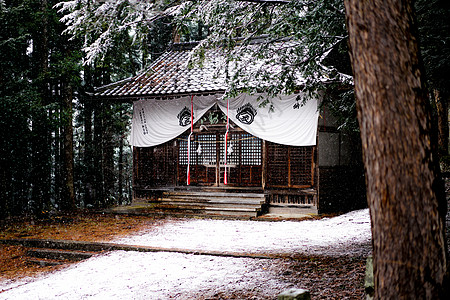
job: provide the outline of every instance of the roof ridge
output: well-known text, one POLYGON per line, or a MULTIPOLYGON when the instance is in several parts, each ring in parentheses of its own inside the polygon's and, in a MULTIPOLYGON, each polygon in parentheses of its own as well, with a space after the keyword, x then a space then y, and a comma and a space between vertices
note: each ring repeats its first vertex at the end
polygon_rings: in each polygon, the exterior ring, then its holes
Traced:
POLYGON ((169 47, 168 51, 180 51, 191 50, 197 46, 200 42, 201 41, 192 41, 188 42, 180 42, 174 43, 169 47))
POLYGON ((128 82, 132 80, 133 80, 133 78, 142 75, 140 74, 138 75, 136 75, 125 78, 115 82, 104 85, 98 87, 94 87, 94 92, 98 92, 105 89, 112 88, 117 86, 128 82))

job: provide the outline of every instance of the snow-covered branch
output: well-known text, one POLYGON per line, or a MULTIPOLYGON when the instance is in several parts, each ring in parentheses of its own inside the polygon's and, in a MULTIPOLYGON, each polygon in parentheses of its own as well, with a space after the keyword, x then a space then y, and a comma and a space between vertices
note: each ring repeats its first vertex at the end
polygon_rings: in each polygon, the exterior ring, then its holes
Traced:
MULTIPOLYGON (((135 1, 123 0, 107 1, 71 0, 58 3, 55 6, 62 15, 61 20, 67 27, 64 33, 69 34, 73 37, 82 37, 85 42, 84 50, 86 54, 85 64, 90 64, 99 58, 101 60, 114 44, 114 40, 126 31, 130 35, 137 35, 148 30, 149 25, 159 19, 174 15, 178 13, 178 6, 174 5, 166 7, 164 4, 168 1, 135 1)), ((142 41, 136 40, 137 44, 142 41)))
POLYGON ((236 1, 243 2, 252 2, 256 3, 271 4, 287 4, 291 2, 290 0, 238 0, 236 1))

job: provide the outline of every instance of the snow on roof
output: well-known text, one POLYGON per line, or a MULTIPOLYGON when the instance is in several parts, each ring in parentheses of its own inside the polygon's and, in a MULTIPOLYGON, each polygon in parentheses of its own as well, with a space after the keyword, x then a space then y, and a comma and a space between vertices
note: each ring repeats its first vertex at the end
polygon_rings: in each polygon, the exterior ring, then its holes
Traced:
MULTIPOLYGON (((257 86, 261 84, 259 76, 266 71, 274 78, 264 79, 273 82, 282 71, 283 67, 278 60, 278 53, 295 46, 296 42, 288 41, 283 41, 271 45, 270 48, 273 53, 272 57, 266 59, 255 58, 251 52, 245 53, 241 52, 237 48, 231 55, 240 58, 228 61, 223 49, 217 48, 204 50, 204 59, 200 62, 192 58, 193 50, 199 43, 195 42, 174 44, 169 51, 165 53, 151 65, 149 69, 138 75, 118 82, 97 88, 93 94, 97 97, 115 98, 138 97, 165 97, 180 94, 201 94, 222 93, 229 87, 227 80, 237 74, 248 78, 247 86, 257 86)), ((255 39, 249 47, 255 49, 264 44, 261 40, 255 39)), ((297 85, 301 86, 304 82, 303 76, 295 71, 297 85)))
POLYGON ((95 96, 106 97, 115 97, 138 96, 157 95, 162 96, 183 93, 203 93, 224 91, 226 88, 224 71, 219 69, 221 56, 214 50, 208 51, 205 63, 201 66, 196 65, 188 66, 188 62, 190 58, 193 43, 174 44, 171 50, 165 53, 152 64, 150 68, 141 74, 112 84, 97 88, 95 92, 95 96))

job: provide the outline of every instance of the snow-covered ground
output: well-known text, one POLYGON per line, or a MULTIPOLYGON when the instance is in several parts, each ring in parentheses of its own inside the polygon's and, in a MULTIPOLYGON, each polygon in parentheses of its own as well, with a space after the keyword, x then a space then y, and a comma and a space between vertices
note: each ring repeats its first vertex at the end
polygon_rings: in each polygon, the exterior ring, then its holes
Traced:
MULTIPOLYGON (((144 253, 116 251, 97 256, 54 273, 36 278, 28 278, 14 282, 0 282, 0 299, 199 299, 214 298, 217 291, 223 292, 241 290, 250 290, 259 295, 272 298, 285 289, 291 287, 289 283, 280 279, 274 269, 286 262, 282 259, 270 260, 266 259, 236 258, 161 252, 144 253)), ((270 222, 188 219, 176 219, 165 222, 160 226, 143 231, 136 235, 114 241, 118 243, 137 245, 146 245, 156 247, 255 253, 266 253, 277 254, 297 253, 331 255, 357 255, 368 254, 371 236, 369 215, 366 209, 327 219, 296 222, 270 222)))
POLYGON ((164 247, 165 248, 180 248, 192 250, 201 250, 254 253, 297 253, 339 255, 346 255, 349 250, 353 253, 358 250, 360 243, 366 243, 371 237, 368 209, 351 212, 337 217, 318 220, 271 222, 195 219, 176 219, 172 222, 168 222, 163 225, 143 231, 136 235, 114 241, 121 244, 164 247))

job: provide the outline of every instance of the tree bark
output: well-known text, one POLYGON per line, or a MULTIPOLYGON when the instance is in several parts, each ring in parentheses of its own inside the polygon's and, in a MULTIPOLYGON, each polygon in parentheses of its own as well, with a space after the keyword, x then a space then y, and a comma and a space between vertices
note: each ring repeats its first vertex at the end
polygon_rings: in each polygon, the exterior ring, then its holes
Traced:
POLYGON ((112 105, 109 103, 104 103, 103 105, 104 109, 103 122, 104 127, 102 143, 103 147, 103 155, 102 159, 103 165, 102 164, 103 172, 104 188, 105 194, 103 200, 103 207, 108 207, 114 204, 115 195, 114 186, 116 181, 114 171, 114 148, 112 119, 113 117, 112 112, 112 105))
POLYGON ((93 165, 95 166, 94 173, 94 206, 98 209, 104 202, 105 193, 104 189, 103 158, 103 132, 104 128, 103 123, 103 114, 104 116, 103 103, 101 102, 96 102, 94 108, 94 137, 93 135, 94 150, 93 165))
POLYGON ((92 122, 92 118, 93 110, 92 105, 90 101, 85 99, 84 104, 84 108, 83 112, 84 114, 84 157, 83 157, 85 168, 83 175, 84 187, 84 203, 85 207, 94 207, 95 204, 94 199, 94 189, 95 177, 94 156, 93 134, 92 129, 93 127, 92 122))
POLYGON ((65 193, 63 201, 65 207, 64 208, 68 210, 75 210, 76 208, 75 196, 74 187, 74 160, 73 137, 73 107, 72 109, 73 91, 72 87, 69 83, 65 88, 64 97, 64 109, 66 117, 64 121, 65 122, 64 129, 64 147, 65 185, 64 187, 65 193))
POLYGON ((50 161, 51 151, 51 135, 49 125, 49 112, 45 105, 47 105, 50 97, 49 93, 48 66, 49 47, 48 16, 48 5, 47 0, 43 0, 40 5, 39 9, 41 25, 41 30, 35 33, 33 40, 35 49, 33 54, 37 63, 35 75, 41 102, 36 106, 32 120, 32 129, 33 133, 32 148, 33 153, 32 162, 31 180, 32 188, 32 212, 36 215, 42 214, 49 205, 50 201, 51 179, 51 165, 50 161))
POLYGON ((411 1, 406 0, 396 1, 392 0, 378 1, 345 0, 351 59, 354 75, 358 115, 360 125, 366 174, 367 196, 370 210, 373 241, 375 299, 444 299, 448 284, 445 224, 446 203, 436 155, 436 141, 432 140, 430 109, 422 76, 423 74, 415 32, 411 1))
MULTIPOLYGON (((125 131, 121 129, 119 133, 120 133, 119 142, 119 147, 118 168, 118 194, 119 192, 118 199, 118 204, 121 205, 123 204, 123 180, 124 176, 123 172, 123 168, 124 144, 125 133, 122 131, 125 131)), ((122 122, 123 116, 123 112, 121 109, 119 117, 122 122)))
POLYGON ((448 102, 449 98, 446 94, 441 93, 437 90, 434 91, 434 96, 437 114, 438 124, 438 142, 440 155, 449 155, 449 128, 448 123, 449 125, 448 112, 448 102))

